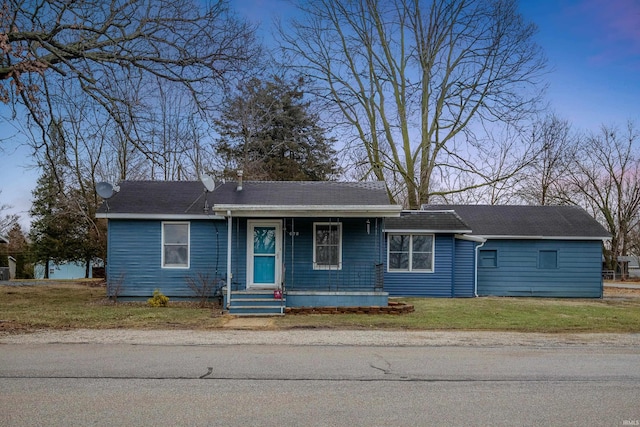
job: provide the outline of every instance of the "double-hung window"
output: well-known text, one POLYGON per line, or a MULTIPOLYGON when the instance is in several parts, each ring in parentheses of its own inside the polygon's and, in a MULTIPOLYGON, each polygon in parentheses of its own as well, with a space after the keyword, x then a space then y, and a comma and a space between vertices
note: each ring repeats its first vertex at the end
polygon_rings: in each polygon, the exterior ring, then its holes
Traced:
POLYGON ((317 270, 326 269, 342 269, 342 223, 314 223, 314 235, 313 268, 317 270))
POLYGON ((190 256, 190 250, 189 246, 190 240, 190 224, 187 222, 162 222, 162 264, 163 268, 189 268, 190 256))
POLYGON ((394 234, 388 234, 388 271, 433 272, 434 254, 434 236, 427 234, 394 234))

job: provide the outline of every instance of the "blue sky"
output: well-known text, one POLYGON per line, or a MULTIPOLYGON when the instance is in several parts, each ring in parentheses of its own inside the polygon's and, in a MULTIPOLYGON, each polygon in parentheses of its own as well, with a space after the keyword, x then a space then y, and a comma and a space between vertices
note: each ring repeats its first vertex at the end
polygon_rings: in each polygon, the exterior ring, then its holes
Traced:
MULTIPOLYGON (((627 120, 634 120, 640 128, 640 0, 520 0, 520 9, 525 18, 536 23, 540 29, 536 39, 544 49, 549 61, 550 71, 547 77, 549 85, 547 97, 551 111, 568 120, 577 131, 597 131, 602 124, 624 125, 627 120)), ((19 126, 7 124, 8 113, 6 108, 0 106, 0 191, 0 203, 14 206, 10 213, 16 213, 24 217, 23 224, 28 225, 27 212, 30 206, 31 194, 37 178, 37 172, 31 167, 30 149, 20 146, 19 126)), ((233 5, 238 13, 261 25, 261 31, 267 41, 272 20, 277 17, 288 18, 294 11, 287 0, 236 0, 233 5)))

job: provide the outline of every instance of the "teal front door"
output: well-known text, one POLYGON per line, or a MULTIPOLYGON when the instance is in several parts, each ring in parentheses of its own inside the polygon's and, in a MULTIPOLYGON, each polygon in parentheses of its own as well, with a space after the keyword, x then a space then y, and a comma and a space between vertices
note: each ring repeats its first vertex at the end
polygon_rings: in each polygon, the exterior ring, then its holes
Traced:
POLYGON ((247 256, 247 288, 274 288, 278 286, 280 282, 281 272, 281 254, 282 226, 281 221, 267 220, 248 220, 248 227, 247 256))

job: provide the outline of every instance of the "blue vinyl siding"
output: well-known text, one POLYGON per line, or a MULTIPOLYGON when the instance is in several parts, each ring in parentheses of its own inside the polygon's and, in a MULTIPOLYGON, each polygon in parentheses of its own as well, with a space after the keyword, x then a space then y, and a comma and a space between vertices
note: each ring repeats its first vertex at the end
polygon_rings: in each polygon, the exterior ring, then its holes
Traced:
MULTIPOLYGON (((288 219, 283 220, 283 251, 281 260, 284 264, 283 279, 288 290, 349 291, 373 291, 375 276, 375 264, 381 262, 381 240, 379 232, 382 226, 381 221, 371 217, 369 233, 366 228, 366 218, 348 219, 323 218, 311 219, 288 219), (342 222, 342 267, 341 271, 313 270, 313 222, 342 222), (297 235, 291 237, 292 226, 297 235)), ((192 291, 186 286, 185 276, 195 276, 200 272, 226 280, 227 220, 207 221, 190 221, 190 268, 162 268, 162 221, 146 220, 109 220, 109 233, 107 273, 112 281, 122 280, 121 297, 149 297, 157 287, 168 297, 192 297, 192 291)), ((247 218, 234 218, 232 228, 232 290, 246 290, 247 258, 247 218)))
POLYGON ((601 273, 602 245, 600 241, 533 240, 488 240, 481 249, 495 250, 497 255, 497 267, 479 267, 478 272, 478 295, 515 296, 568 297, 602 297, 602 277, 601 273), (557 265, 553 268, 552 255, 557 251, 557 265))
POLYGON ((454 278, 454 286, 453 297, 474 297, 475 263, 475 249, 476 243, 467 240, 455 239, 455 255, 454 278))
POLYGON ((453 235, 441 235, 435 234, 435 243, 434 272, 389 272, 385 265, 384 282, 384 289, 390 296, 421 297, 453 297, 453 284, 455 273, 454 265, 455 253, 455 240, 453 235))
POLYGON ((343 219, 329 218, 299 218, 294 219, 286 219, 284 226, 284 236, 283 255, 285 272, 283 277, 287 291, 307 290, 330 291, 350 290, 372 291, 375 277, 375 264, 381 261, 379 256, 381 242, 376 230, 381 228, 381 224, 374 218, 370 218, 369 233, 366 228, 366 218, 347 218, 343 219), (342 246, 342 264, 340 270, 313 270, 313 226, 314 222, 330 223, 340 222, 342 226, 341 242, 342 246), (296 233, 292 236, 288 233, 292 231, 296 233))
POLYGON ((122 297, 150 297, 156 288, 169 297, 192 297, 193 293, 186 284, 185 277, 189 276, 196 277, 199 273, 208 274, 210 278, 217 277, 224 279, 226 275, 226 222, 212 220, 190 221, 190 268, 162 268, 162 221, 140 220, 109 220, 108 229, 108 242, 107 275, 111 284, 122 282, 122 288, 118 295, 122 297))
MULTIPOLYGON (((247 218, 232 218, 232 263, 231 267, 232 275, 232 290, 246 290, 247 266, 247 218)), ((227 223, 225 220, 225 233, 227 230, 227 223)))

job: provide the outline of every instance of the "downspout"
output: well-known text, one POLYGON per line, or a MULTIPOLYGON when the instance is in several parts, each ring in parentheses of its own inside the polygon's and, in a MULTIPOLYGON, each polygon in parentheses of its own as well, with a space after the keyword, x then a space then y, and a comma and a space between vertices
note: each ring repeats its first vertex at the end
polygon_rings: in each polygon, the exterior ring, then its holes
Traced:
MULTIPOLYGON (((455 234, 452 238, 452 251, 451 255, 452 259, 451 267, 452 265, 451 272, 451 292, 450 297, 453 298, 455 297, 456 277, 455 278, 456 264, 456 249, 455 234)), ((435 240, 435 234, 434 236, 434 242, 435 240)), ((434 268, 435 270, 435 266, 434 264, 434 268)))
POLYGON ((478 297, 478 267, 479 249, 483 247, 485 245, 486 241, 485 239, 481 244, 476 246, 475 249, 475 253, 474 284, 474 297, 478 297))
POLYGON ((232 265, 231 261, 232 249, 232 219, 231 212, 229 209, 227 212, 228 223, 227 236, 227 281, 227 311, 230 307, 231 295, 231 286, 232 274, 231 269, 232 265))

